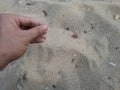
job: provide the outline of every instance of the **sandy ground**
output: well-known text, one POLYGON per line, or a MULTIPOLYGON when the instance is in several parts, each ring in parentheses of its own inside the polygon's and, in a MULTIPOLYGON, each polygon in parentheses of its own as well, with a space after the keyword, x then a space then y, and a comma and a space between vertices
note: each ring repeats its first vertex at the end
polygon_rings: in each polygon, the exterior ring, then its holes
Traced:
POLYGON ((0 0, 0 12, 8 12, 20 15, 29 16, 41 21, 45 23, 49 26, 49 30, 47 36, 47 41, 43 44, 30 45, 29 49, 23 57, 19 60, 10 64, 5 70, 0 72, 0 90, 120 90, 120 0, 30 0, 0 0))

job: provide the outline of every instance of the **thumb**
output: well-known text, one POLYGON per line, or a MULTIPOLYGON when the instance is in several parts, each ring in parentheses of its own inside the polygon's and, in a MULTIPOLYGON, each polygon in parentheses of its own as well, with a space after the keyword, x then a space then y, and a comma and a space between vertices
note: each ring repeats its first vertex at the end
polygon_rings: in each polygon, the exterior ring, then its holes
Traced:
POLYGON ((25 34, 28 41, 30 42, 36 38, 43 34, 46 34, 47 32, 48 27, 45 25, 39 25, 41 26, 37 26, 32 28, 28 30, 25 30, 25 33, 27 34, 25 34))

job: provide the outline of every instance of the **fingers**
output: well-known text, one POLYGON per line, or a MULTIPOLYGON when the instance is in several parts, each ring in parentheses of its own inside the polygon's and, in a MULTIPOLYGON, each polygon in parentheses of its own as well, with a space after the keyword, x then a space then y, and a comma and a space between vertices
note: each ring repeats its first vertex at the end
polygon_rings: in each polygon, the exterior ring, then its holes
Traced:
POLYGON ((44 34, 40 36, 35 39, 31 42, 31 44, 38 43, 43 43, 46 39, 46 34, 44 34))
POLYGON ((28 41, 30 42, 28 43, 41 43, 45 41, 46 39, 45 35, 47 32, 48 27, 42 23, 33 19, 33 18, 21 16, 18 16, 17 23, 18 21, 18 27, 19 25, 20 29, 24 30, 24 32, 28 41))
POLYGON ((41 26, 37 26, 28 30, 23 31, 26 38, 29 42, 30 44, 30 42, 35 43, 39 43, 44 42, 45 38, 46 40, 45 35, 47 32, 48 27, 45 25, 39 25, 41 26), (38 37, 41 36, 42 38, 38 40, 38 37), (35 41, 35 39, 36 39, 36 40, 35 41))
POLYGON ((38 21, 33 19, 33 18, 22 16, 18 16, 18 25, 22 27, 33 27, 38 26, 44 24, 38 21))

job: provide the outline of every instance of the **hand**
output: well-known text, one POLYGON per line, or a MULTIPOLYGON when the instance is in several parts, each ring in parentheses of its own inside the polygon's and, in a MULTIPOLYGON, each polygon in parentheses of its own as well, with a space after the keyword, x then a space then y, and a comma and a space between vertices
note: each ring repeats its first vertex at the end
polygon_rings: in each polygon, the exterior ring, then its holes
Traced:
POLYGON ((0 14, 0 69, 2 69, 11 62, 19 58, 24 54, 27 49, 29 45, 29 44, 38 43, 42 43, 44 42, 46 38, 45 36, 47 32, 47 28, 48 29, 46 25, 45 25, 40 22, 28 17, 20 16, 9 14, 0 14))

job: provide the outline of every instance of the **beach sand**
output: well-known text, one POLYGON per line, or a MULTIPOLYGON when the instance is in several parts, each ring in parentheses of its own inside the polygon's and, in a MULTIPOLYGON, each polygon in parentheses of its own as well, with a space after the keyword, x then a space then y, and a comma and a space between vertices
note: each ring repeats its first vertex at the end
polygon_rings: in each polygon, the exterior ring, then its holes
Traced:
POLYGON ((120 90, 120 0, 0 0, 0 13, 10 13, 27 16, 32 17, 48 25, 49 28, 47 36, 47 39, 45 43, 41 44, 30 45, 27 51, 23 57, 16 61, 8 65, 4 70, 0 72, 0 90, 120 90))

